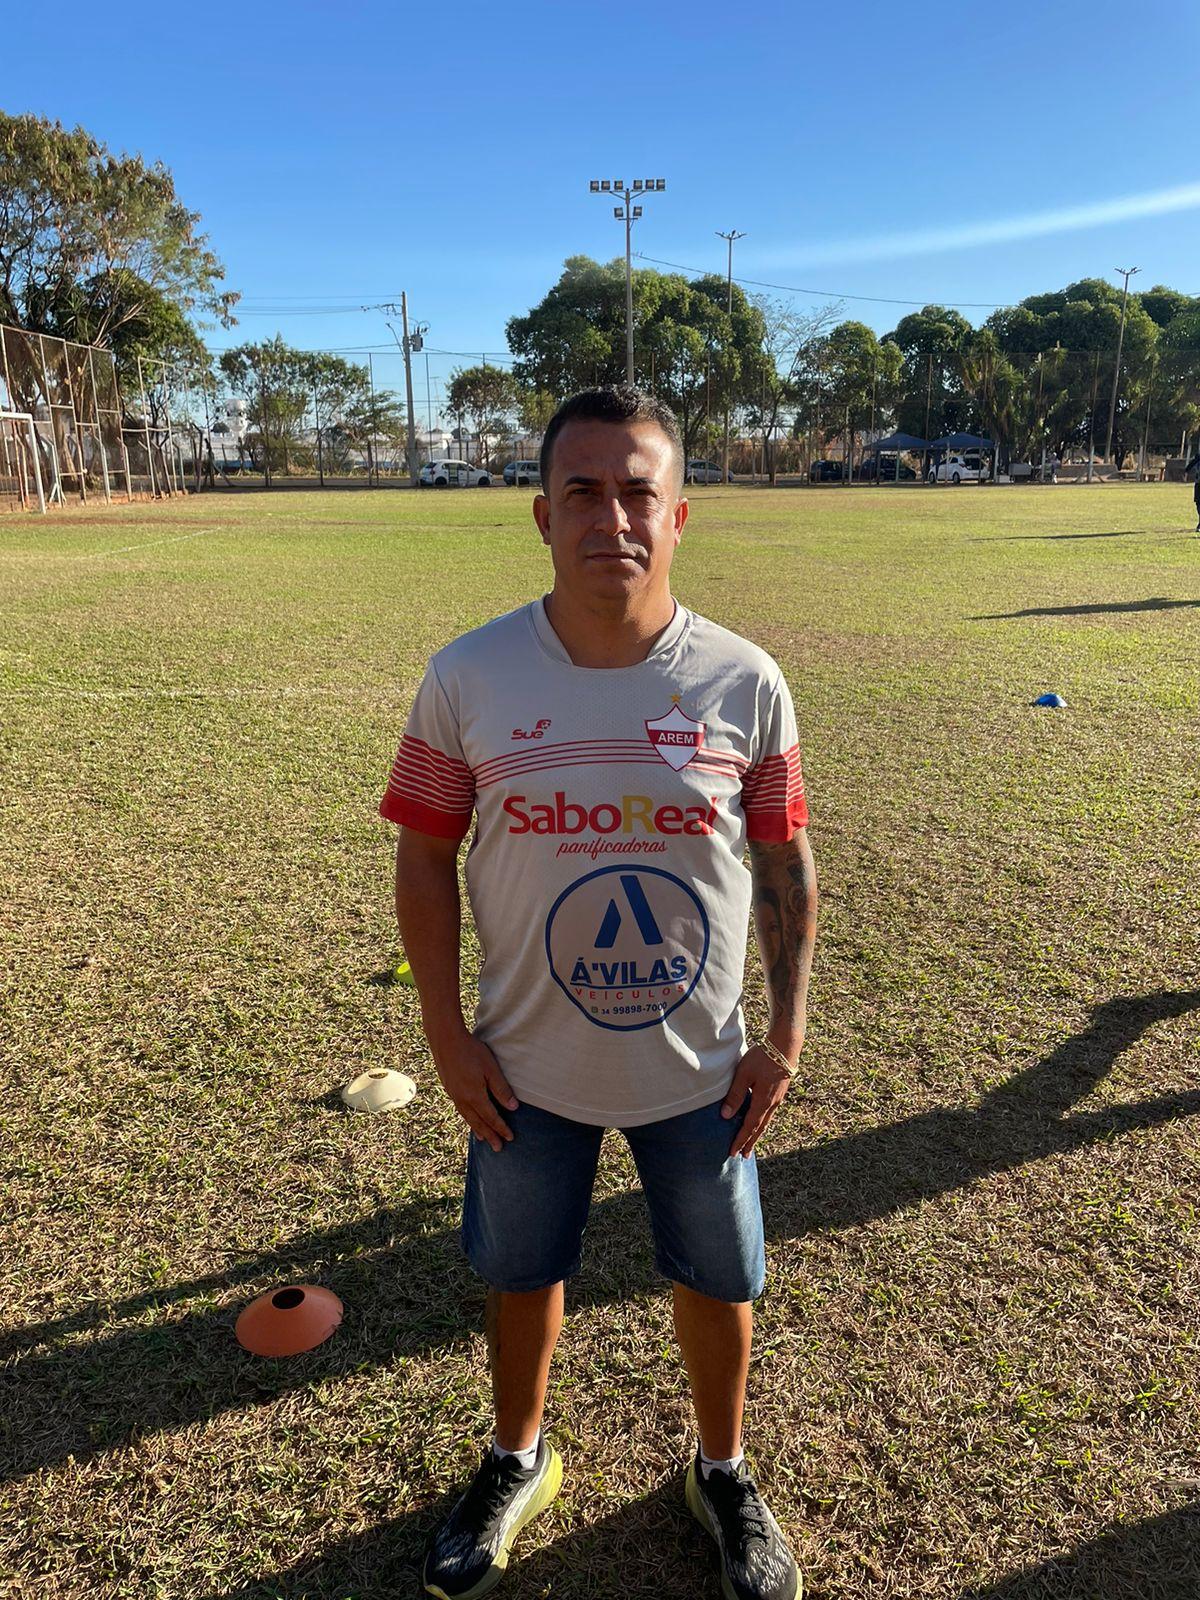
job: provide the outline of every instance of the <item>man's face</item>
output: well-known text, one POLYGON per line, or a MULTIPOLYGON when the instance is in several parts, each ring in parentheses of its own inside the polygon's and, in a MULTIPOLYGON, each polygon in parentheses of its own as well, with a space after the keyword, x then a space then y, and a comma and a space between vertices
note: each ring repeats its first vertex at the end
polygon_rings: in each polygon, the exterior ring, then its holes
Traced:
POLYGON ((545 543, 550 547, 557 583, 582 599, 628 604, 660 588, 666 591, 671 561, 689 512, 680 490, 678 461, 667 435, 654 422, 615 423, 579 419, 567 423, 554 441, 550 480, 534 503, 534 516, 545 543))

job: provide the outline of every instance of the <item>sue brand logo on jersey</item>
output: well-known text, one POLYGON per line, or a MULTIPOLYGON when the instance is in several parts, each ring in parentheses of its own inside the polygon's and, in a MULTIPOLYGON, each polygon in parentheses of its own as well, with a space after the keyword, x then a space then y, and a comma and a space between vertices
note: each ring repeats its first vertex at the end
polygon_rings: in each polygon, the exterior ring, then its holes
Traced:
POLYGON ((659 756, 676 771, 680 771, 690 763, 702 748, 706 724, 689 716, 680 709, 679 696, 672 696, 673 703, 669 712, 655 720, 645 720, 644 725, 651 744, 659 756))
POLYGON ((569 885, 557 898, 546 921, 545 944, 551 975, 568 998, 593 1024, 619 1031, 657 1025, 689 996, 703 972, 709 946, 709 922, 702 903, 690 885, 660 868, 615 866, 595 870, 569 885))

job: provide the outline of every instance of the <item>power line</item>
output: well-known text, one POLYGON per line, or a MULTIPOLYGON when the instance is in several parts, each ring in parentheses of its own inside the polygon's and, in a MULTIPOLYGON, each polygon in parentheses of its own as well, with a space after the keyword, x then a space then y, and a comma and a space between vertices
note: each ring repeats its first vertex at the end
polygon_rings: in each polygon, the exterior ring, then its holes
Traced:
MULTIPOLYGON (((905 299, 838 292, 826 289, 808 288, 737 277, 733 280, 742 284, 809 296, 817 298, 854 300, 883 304, 912 306, 941 305, 948 308, 999 309, 1006 307, 1008 303, 940 300, 932 298, 920 299, 905 299)), ((704 269, 651 257, 638 251, 637 258, 658 265, 666 266, 701 276, 716 276, 712 269, 704 269)))
MULTIPOLYGON (((296 349, 302 354, 372 355, 376 354, 397 356, 399 353, 394 345, 379 346, 341 347, 322 346, 296 349)), ((509 353, 481 351, 477 348, 472 350, 448 350, 425 346, 429 355, 469 358, 484 357, 498 365, 514 365, 516 358, 509 353)), ((209 355, 219 355, 241 347, 237 346, 213 347, 204 346, 209 355)))

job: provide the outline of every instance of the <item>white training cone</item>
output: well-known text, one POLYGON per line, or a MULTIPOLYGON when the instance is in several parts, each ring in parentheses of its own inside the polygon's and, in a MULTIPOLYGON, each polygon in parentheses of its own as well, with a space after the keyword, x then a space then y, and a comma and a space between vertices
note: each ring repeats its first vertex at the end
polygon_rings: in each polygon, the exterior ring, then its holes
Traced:
POLYGON ((416 1083, 411 1078, 394 1070, 380 1068, 370 1070, 359 1075, 342 1089, 341 1096, 344 1104, 352 1110, 376 1112, 406 1106, 416 1095, 416 1083))

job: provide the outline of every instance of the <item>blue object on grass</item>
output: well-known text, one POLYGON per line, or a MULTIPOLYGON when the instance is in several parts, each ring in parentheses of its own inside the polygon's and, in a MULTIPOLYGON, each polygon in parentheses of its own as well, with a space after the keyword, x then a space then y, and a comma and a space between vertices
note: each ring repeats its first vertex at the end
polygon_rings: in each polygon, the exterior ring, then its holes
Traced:
POLYGON ((1037 706, 1057 708, 1065 708, 1067 704, 1064 698, 1056 693, 1046 693, 1034 700, 1033 705, 1037 706))

